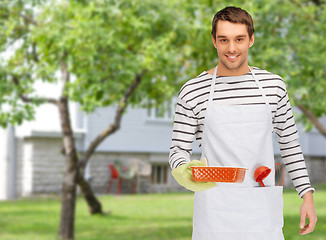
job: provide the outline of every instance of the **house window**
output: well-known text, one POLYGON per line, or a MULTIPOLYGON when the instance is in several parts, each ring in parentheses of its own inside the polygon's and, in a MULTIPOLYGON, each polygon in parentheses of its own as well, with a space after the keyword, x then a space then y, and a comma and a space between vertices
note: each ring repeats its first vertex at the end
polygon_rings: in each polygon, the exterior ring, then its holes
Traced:
POLYGON ((151 178, 152 184, 167 184, 168 178, 168 170, 169 166, 166 164, 156 164, 152 165, 152 173, 151 178))
POLYGON ((153 120, 164 120, 171 121, 172 119, 175 108, 176 100, 175 98, 174 98, 169 101, 166 102, 160 106, 155 106, 153 103, 148 105, 147 111, 147 115, 148 119, 153 120))

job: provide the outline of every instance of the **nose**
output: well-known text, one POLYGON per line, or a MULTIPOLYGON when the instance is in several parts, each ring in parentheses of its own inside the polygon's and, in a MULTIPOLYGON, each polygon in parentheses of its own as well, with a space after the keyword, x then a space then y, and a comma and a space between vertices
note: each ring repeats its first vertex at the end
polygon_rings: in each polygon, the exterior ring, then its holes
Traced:
POLYGON ((233 53, 234 52, 235 52, 236 47, 234 42, 232 41, 230 41, 229 46, 229 52, 233 53))

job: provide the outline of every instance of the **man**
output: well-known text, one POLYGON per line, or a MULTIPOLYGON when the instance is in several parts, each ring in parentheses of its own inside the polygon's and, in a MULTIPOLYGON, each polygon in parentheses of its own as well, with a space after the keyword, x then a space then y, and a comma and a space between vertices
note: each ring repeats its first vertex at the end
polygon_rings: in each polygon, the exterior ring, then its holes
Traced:
POLYGON ((283 162, 299 195, 303 200, 300 212, 301 217, 299 233, 303 235, 312 232, 317 221, 312 193, 315 191, 311 186, 298 138, 298 135, 284 81, 281 77, 259 68, 248 66, 248 50, 254 43, 254 29, 251 16, 244 10, 236 7, 226 7, 215 14, 212 24, 212 40, 218 54, 219 62, 215 68, 203 72, 195 78, 188 81, 180 90, 175 115, 172 141, 170 151, 169 162, 172 169, 172 174, 179 184, 190 190, 195 191, 193 225, 193 239, 200 240, 230 239, 253 240, 257 239, 272 240, 284 239, 282 231, 283 223, 283 211, 282 186, 275 186, 275 166, 272 142, 272 130, 276 134, 283 162), (229 183, 193 182, 189 166, 202 166, 206 164, 213 166, 221 166, 244 167, 248 169, 243 183, 229 183), (273 170, 264 181, 266 187, 260 187, 254 178, 254 170, 260 166, 266 166, 273 170), (202 159, 206 159, 206 163, 196 160, 190 161, 193 141, 195 137, 202 151, 202 159), (305 225, 305 218, 309 218, 309 223, 305 225))

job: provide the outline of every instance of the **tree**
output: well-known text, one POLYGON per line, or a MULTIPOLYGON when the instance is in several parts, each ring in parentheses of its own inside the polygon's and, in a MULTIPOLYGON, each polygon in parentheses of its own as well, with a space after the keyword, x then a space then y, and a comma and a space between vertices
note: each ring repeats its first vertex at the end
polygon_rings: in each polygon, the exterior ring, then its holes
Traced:
POLYGON ((274 1, 262 8, 266 11, 258 11, 256 15, 258 38, 254 48, 252 49, 254 62, 263 62, 262 66, 272 70, 281 75, 286 82, 288 91, 292 104, 298 107, 303 113, 296 118, 303 123, 306 130, 311 130, 314 125, 322 135, 326 137, 326 127, 321 124, 319 118, 326 115, 326 60, 324 56, 326 49, 326 44, 324 40, 326 36, 326 3, 317 4, 312 2, 322 2, 320 1, 305 1, 307 2, 293 0, 284 2, 278 1, 274 1))
POLYGON ((325 133, 325 129, 317 119, 325 114, 325 59, 323 55, 325 48, 325 1, 279 1, 258 0, 254 1, 171 0, 165 1, 135 0, 102 0, 84 1, 18 0, 2 2, 0 6, 0 21, 1 25, 0 46, 2 52, 11 47, 13 54, 8 58, 1 57, 0 76, 0 91, 1 95, 0 110, 0 123, 3 127, 8 123, 19 124, 24 120, 33 120, 34 108, 43 103, 55 104, 59 108, 67 164, 63 185, 61 222, 59 236, 72 240, 76 182, 80 186, 93 214, 101 211, 101 206, 83 176, 84 168, 97 146, 108 136, 119 129, 122 116, 128 105, 143 106, 147 100, 153 100, 158 104, 172 96, 186 80, 216 64, 216 53, 212 43, 210 31, 212 18, 216 11, 228 5, 236 5, 249 11, 254 18, 256 40, 254 47, 250 49, 250 63, 281 75, 287 83, 288 91, 293 105, 297 105, 306 114, 301 119, 310 129, 313 121, 321 133, 325 133), (98 107, 117 105, 116 118, 91 144, 79 158, 76 152, 70 123, 68 101, 79 102, 83 111, 89 113, 98 107), (37 79, 55 84, 61 82, 63 86, 60 99, 52 99, 35 94, 33 84, 37 79))
POLYGON ((304 1, 298 0, 285 1, 277 0, 273 1, 263 0, 247 1, 243 0, 237 1, 223 1, 199 0, 198 7, 197 24, 201 26, 197 31, 196 38, 192 40, 191 44, 198 51, 192 51, 192 55, 189 59, 195 59, 192 65, 196 67, 194 74, 210 68, 216 65, 216 51, 207 35, 210 34, 211 26, 211 22, 215 13, 219 10, 227 6, 236 6, 245 9, 252 15, 255 29, 255 42, 253 46, 249 51, 249 64, 259 67, 280 75, 286 83, 288 93, 290 97, 291 104, 298 107, 302 113, 298 115, 296 120, 304 124, 305 130, 309 131, 314 127, 326 138, 326 126, 323 126, 319 119, 326 114, 326 58, 324 57, 326 50, 326 43, 324 39, 326 38, 326 2, 322 0, 308 0, 304 1))
POLYGON ((189 72, 189 68, 182 69, 191 53, 189 41, 194 35, 191 13, 193 9, 186 7, 183 11, 183 2, 174 0, 157 2, 148 0, 117 1, 113 0, 73 1, 20 0, 3 2, 0 6, 1 35, 0 40, 1 55, 0 80, 0 123, 4 128, 8 123, 19 124, 26 120, 32 120, 34 116, 34 109, 41 104, 50 103, 58 107, 66 162, 62 191, 62 204, 59 237, 63 239, 74 239, 74 224, 76 189, 76 184, 79 185, 92 213, 102 213, 101 205, 83 176, 84 168, 98 145, 107 137, 119 129, 122 116, 128 105, 144 106, 151 99, 158 105, 176 93, 182 83, 180 79, 189 72), (77 155, 70 118, 70 114, 68 105, 70 101, 78 102, 84 112, 89 113, 100 107, 117 105, 115 120, 94 139, 80 157, 77 155), (35 80, 63 85, 59 98, 49 98, 36 93, 34 87, 35 80))

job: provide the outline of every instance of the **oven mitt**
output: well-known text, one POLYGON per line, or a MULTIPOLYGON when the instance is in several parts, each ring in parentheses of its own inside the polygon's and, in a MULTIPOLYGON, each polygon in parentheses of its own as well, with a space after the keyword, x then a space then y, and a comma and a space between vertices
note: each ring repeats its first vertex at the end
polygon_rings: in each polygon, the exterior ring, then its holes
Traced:
POLYGON ((187 189, 188 189, 195 192, 198 191, 203 191, 211 188, 216 186, 216 183, 212 182, 197 182, 193 181, 192 174, 190 167, 191 166, 204 166, 208 165, 206 159, 201 160, 203 161, 193 160, 186 164, 181 165, 176 168, 172 170, 172 174, 178 183, 187 189))

